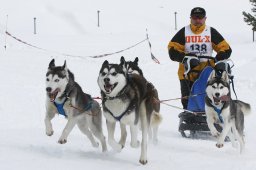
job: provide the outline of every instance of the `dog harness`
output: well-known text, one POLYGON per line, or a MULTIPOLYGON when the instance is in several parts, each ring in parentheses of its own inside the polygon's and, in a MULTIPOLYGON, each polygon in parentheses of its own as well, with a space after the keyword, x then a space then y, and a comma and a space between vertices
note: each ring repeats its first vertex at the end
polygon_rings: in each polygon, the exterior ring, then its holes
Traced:
MULTIPOLYGON (((87 102, 85 108, 83 109, 78 108, 73 106, 72 106, 71 102, 70 105, 69 103, 70 107, 72 107, 78 110, 82 113, 82 112, 87 111, 92 108, 92 101, 93 101, 90 95, 86 94, 85 94, 87 98, 87 102)), ((55 102, 55 101, 53 102, 55 106, 57 109, 58 113, 64 116, 66 117, 64 118, 67 118, 67 114, 66 114, 64 109, 63 107, 68 99, 70 98, 68 97, 67 96, 63 103, 60 104, 55 102)))
MULTIPOLYGON (((115 116, 108 108, 104 107, 104 108, 115 120, 120 121, 125 114, 128 114, 135 109, 134 100, 134 98, 130 103, 126 110, 120 115, 119 116, 115 116)), ((119 98, 122 98, 125 94, 126 96, 125 92, 128 86, 127 84, 119 93, 117 96, 113 97, 105 97, 103 102, 107 101, 106 100, 106 99, 111 100, 119 98)), ((128 75, 127 81, 130 81, 130 75, 128 75)))
POLYGON ((58 113, 66 117, 64 118, 67 118, 67 116, 65 112, 63 107, 68 98, 66 98, 63 103, 59 104, 54 101, 55 102, 53 102, 58 111, 58 113))
POLYGON ((221 123, 224 123, 223 119, 221 114, 223 107, 220 109, 216 108, 218 107, 213 106, 213 107, 216 112, 221 123))
POLYGON ((131 101, 129 106, 127 108, 121 115, 117 116, 114 115, 109 109, 105 108, 115 120, 120 121, 125 114, 129 114, 130 112, 134 110, 135 106, 136 105, 131 104, 134 102, 131 101))

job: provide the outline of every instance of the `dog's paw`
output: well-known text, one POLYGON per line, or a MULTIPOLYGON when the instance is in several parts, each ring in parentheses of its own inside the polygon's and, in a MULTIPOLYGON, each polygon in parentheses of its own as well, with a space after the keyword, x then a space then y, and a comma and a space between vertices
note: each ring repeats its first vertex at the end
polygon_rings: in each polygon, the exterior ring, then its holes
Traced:
POLYGON ((139 162, 143 165, 147 164, 148 160, 147 162, 147 159, 143 160, 145 159, 140 159, 139 162))
POLYGON ((60 144, 65 144, 67 141, 67 139, 59 139, 58 142, 60 144))
POLYGON ((217 142, 216 147, 221 148, 225 145, 222 143, 218 143, 217 142))
POLYGON ((54 132, 53 130, 49 131, 46 131, 46 135, 48 136, 52 136, 54 132))
POLYGON ((136 142, 132 142, 130 143, 131 147, 136 148, 138 148, 140 146, 140 142, 137 140, 136 142))

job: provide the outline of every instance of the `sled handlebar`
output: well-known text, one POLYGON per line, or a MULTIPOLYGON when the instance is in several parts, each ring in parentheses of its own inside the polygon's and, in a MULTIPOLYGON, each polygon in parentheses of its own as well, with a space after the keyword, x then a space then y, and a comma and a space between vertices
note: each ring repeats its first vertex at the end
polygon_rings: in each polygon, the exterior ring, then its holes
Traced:
POLYGON ((202 58, 215 60, 215 57, 209 56, 198 56, 194 54, 187 54, 184 56, 194 56, 200 59, 202 59, 202 58))
POLYGON ((197 56, 200 60, 202 58, 215 60, 215 57, 209 56, 197 56))

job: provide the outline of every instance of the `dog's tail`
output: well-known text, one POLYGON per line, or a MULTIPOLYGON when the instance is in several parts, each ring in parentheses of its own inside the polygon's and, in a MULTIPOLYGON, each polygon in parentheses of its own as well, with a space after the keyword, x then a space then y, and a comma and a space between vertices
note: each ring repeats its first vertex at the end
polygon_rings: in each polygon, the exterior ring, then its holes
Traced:
POLYGON ((151 115, 152 117, 151 118, 151 122, 150 123, 151 127, 155 127, 159 126, 159 125, 162 121, 162 117, 160 113, 158 112, 153 111, 153 114, 151 115))
POLYGON ((243 102, 238 100, 238 102, 240 106, 242 111, 245 116, 250 114, 251 112, 251 108, 250 104, 243 102))

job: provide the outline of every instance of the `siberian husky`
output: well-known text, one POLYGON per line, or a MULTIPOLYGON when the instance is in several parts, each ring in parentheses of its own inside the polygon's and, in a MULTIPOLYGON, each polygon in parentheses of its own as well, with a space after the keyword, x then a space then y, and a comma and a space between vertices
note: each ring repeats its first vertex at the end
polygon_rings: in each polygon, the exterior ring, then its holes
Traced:
POLYGON ((46 75, 46 114, 45 118, 46 134, 49 136, 53 135, 53 130, 51 121, 57 113, 64 115, 67 119, 67 123, 57 143, 63 144, 67 142, 67 138, 73 127, 77 124, 82 133, 86 135, 89 139, 93 147, 97 147, 100 145, 95 140, 93 136, 94 134, 100 141, 102 146, 102 150, 104 153, 107 149, 105 138, 102 131, 102 114, 101 109, 97 101, 93 100, 89 95, 83 92, 81 87, 75 81, 73 73, 69 71, 65 62, 63 66, 55 66, 55 60, 53 59, 50 63, 46 75))
MULTIPOLYGON (((158 141, 158 136, 157 138, 158 132, 158 128, 159 124, 162 120, 162 116, 160 114, 160 104, 157 90, 151 82, 147 82, 147 88, 155 100, 154 102, 148 103, 147 102, 146 106, 151 107, 150 110, 153 110, 154 114, 152 115, 157 115, 159 119, 159 123, 156 124, 152 123, 148 130, 149 130, 149 139, 152 140, 153 138, 153 142, 155 145, 158 141)), ((129 75, 130 74, 137 74, 144 77, 143 73, 139 66, 138 67, 138 62, 139 60, 137 56, 134 60, 135 61, 126 61, 124 57, 122 56, 120 59, 120 65, 124 66, 123 67, 124 72, 129 75)))
POLYGON ((102 97, 102 101, 103 113, 106 118, 108 133, 108 143, 114 150, 121 151, 125 144, 127 134, 125 128, 126 125, 130 125, 131 137, 131 147, 139 147, 139 142, 137 139, 138 130, 141 126, 142 134, 141 149, 141 153, 139 162, 142 164, 147 164, 147 147, 148 127, 154 124, 159 124, 160 121, 159 114, 155 114, 152 107, 152 103, 155 102, 154 97, 149 89, 147 85, 148 83, 145 78, 141 76, 136 74, 132 74, 128 75, 123 70, 123 66, 120 64, 111 64, 106 60, 102 65, 99 73, 98 80, 98 84, 100 88, 102 97), (115 140, 114 137, 115 126, 116 122, 120 122, 121 132, 121 138, 118 144, 115 140))
POLYGON ((225 71, 223 71, 222 75, 217 75, 214 69, 208 78, 206 90, 205 106, 205 110, 207 118, 207 123, 212 135, 218 138, 217 142, 216 147, 220 148, 224 146, 224 138, 228 135, 231 141, 233 146, 235 146, 235 140, 238 140, 240 147, 240 153, 242 153, 244 146, 244 136, 243 132, 244 128, 244 115, 250 114, 250 105, 241 101, 237 100, 233 100, 231 99, 228 73, 225 71), (216 130, 214 123, 219 123, 222 127, 222 131, 221 133, 216 130))

